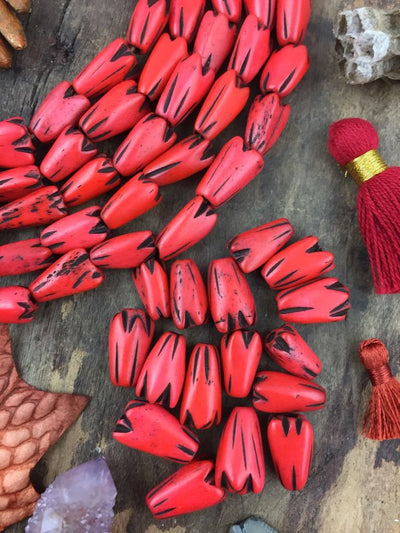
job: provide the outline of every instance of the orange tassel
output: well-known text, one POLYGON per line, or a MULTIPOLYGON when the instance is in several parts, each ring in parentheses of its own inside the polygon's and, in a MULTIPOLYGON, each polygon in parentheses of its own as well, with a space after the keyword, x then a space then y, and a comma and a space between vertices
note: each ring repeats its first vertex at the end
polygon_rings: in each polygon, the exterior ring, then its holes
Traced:
POLYGON ((400 382, 393 376, 388 363, 388 351, 384 344, 378 339, 370 339, 360 343, 360 357, 369 374, 372 385, 372 391, 368 409, 365 415, 362 433, 368 438, 380 441, 390 439, 396 439, 400 438, 400 382))

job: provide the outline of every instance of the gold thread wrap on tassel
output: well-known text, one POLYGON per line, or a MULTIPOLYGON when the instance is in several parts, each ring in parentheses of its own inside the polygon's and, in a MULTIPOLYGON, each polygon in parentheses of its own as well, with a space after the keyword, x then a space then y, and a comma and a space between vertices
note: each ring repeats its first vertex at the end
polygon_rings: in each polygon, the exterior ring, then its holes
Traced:
POLYGON ((373 149, 350 161, 345 167, 347 171, 358 184, 360 185, 377 174, 387 169, 388 167, 381 157, 377 150, 373 149))

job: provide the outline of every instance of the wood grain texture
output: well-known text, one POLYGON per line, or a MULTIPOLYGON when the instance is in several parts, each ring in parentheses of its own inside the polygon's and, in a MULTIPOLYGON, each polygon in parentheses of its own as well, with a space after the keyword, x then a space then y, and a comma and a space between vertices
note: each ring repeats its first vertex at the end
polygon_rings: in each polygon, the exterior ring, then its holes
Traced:
MULTIPOLYGON (((134 533, 185 533, 228 532, 229 525, 252 514, 262 517, 280 532, 396 533, 400 531, 398 467, 399 463, 399 441, 376 443, 360 439, 361 419, 368 397, 368 379, 357 357, 360 340, 377 335, 390 347, 392 371, 400 373, 400 297, 395 295, 378 296, 374 294, 368 259, 357 225, 355 184, 345 178, 326 150, 327 130, 331 121, 355 115, 371 120, 379 130, 382 156, 391 165, 400 165, 398 118, 400 84, 378 81, 366 86, 348 86, 340 76, 335 54, 332 24, 337 10, 346 5, 338 0, 315 2, 307 39, 312 62, 309 73, 288 100, 293 108, 286 130, 266 158, 264 171, 246 189, 219 210, 219 220, 212 234, 183 256, 195 259, 204 275, 210 259, 226 255, 225 242, 239 232, 279 217, 289 217, 298 238, 311 234, 319 235, 322 245, 335 254, 337 267, 333 274, 350 287, 352 308, 346 323, 303 326, 298 328, 324 363, 324 369, 317 381, 328 389, 327 409, 309 415, 316 437, 315 455, 309 482, 300 494, 290 494, 280 486, 267 455, 267 483, 260 495, 231 496, 220 506, 200 513, 156 523, 144 505, 144 495, 178 466, 128 449, 113 441, 110 433, 126 402, 132 397, 132 392, 112 387, 107 372, 107 331, 110 318, 122 308, 140 306, 129 272, 107 272, 106 282, 93 292, 42 305, 34 323, 12 327, 13 352, 22 376, 31 385, 57 392, 77 392, 93 397, 82 417, 43 458, 34 477, 45 487, 62 471, 94 457, 101 451, 106 456, 118 489, 115 531, 134 533)), ((22 17, 29 42, 28 49, 15 55, 14 70, 0 73, 0 120, 18 114, 29 120, 36 106, 56 83, 74 77, 92 56, 111 40, 125 33, 133 4, 132 0, 82 2, 78 0, 35 0, 31 14, 22 17)), ((156 209, 122 229, 126 231, 152 229, 155 233, 192 197, 197 178, 163 189, 164 200, 156 209)), ((273 295, 257 274, 248 277, 258 305, 258 328, 262 332, 279 325, 273 295)), ((188 352, 196 342, 219 342, 220 337, 210 325, 187 332, 188 352)), ((200 435, 205 453, 215 454, 220 427, 200 435)), ((216 144, 244 131, 246 109, 216 144)), ((0 234, 0 243, 37 236, 36 230, 0 234)), ((33 274, 0 280, 1 286, 13 283, 29 284, 33 274)), ((156 325, 158 333, 173 326, 170 320, 156 325)), ((369 2, 372 6, 393 7, 394 2, 369 2)), ((225 419, 233 403, 224 400, 225 419)), ((9 529, 14 533, 23 532, 23 523, 9 529)), ((104 146, 111 152, 116 143, 111 141, 104 146)), ((189 131, 193 121, 182 129, 181 135, 189 131)), ((261 417, 265 437, 265 417, 261 417)))

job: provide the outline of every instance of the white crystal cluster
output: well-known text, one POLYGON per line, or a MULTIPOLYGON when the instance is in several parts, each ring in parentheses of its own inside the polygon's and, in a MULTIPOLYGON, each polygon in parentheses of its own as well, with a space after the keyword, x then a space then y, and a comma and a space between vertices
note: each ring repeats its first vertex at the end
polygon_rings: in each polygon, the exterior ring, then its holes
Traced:
POLYGON ((29 520, 25 530, 28 533, 110 533, 114 516, 113 509, 117 493, 116 488, 106 461, 102 456, 82 464, 58 476, 42 495, 37 504, 34 514, 29 520))

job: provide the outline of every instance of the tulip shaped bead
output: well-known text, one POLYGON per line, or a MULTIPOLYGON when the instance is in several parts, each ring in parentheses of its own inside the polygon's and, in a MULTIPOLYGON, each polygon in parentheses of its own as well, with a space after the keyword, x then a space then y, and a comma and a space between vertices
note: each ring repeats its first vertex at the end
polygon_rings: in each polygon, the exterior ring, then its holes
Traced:
POLYGON ((253 296, 244 274, 240 271, 235 262, 232 258, 223 258, 214 260, 210 263, 208 271, 208 294, 211 314, 216 327, 221 333, 228 333, 238 329, 245 329, 253 325, 256 321, 256 308, 253 296))
POLYGON ((276 21, 276 33, 278 42, 281 47, 287 44, 300 44, 303 40, 305 36, 311 13, 311 0, 298 0, 294 2, 291 0, 277 0, 276 21))
POLYGON ((133 400, 126 405, 124 413, 118 422, 112 436, 115 440, 129 447, 179 463, 189 463, 197 453, 199 443, 197 436, 187 428, 181 425, 172 414, 160 405, 147 403, 140 400, 133 400))
POLYGON ((34 156, 35 148, 33 144, 27 128, 23 123, 22 117, 13 117, 6 120, 0 121, 0 168, 11 168, 30 165, 34 165, 34 156))
POLYGON ((281 100, 277 94, 273 93, 267 93, 269 94, 256 96, 253 102, 249 112, 246 125, 245 138, 246 146, 251 149, 257 150, 261 155, 265 155, 272 147, 278 139, 286 125, 290 114, 290 105, 283 105, 281 100))
POLYGON ((123 176, 129 176, 140 170, 173 145, 176 139, 176 134, 165 119, 151 112, 137 123, 114 153, 113 163, 118 172, 123 176))
POLYGON ((187 41, 182 37, 178 37, 174 40, 166 33, 161 35, 148 58, 144 66, 138 82, 138 91, 149 98, 152 101, 158 99, 178 63, 183 59, 188 56, 187 41))
POLYGON ((311 465, 313 450, 313 428, 309 421, 301 414, 296 417, 292 416, 283 416, 275 417, 269 422, 267 431, 268 443, 275 471, 282 485, 288 490, 294 491, 303 489, 307 481, 311 465))
POLYGON ((144 168, 143 173, 146 178, 156 183, 160 186, 168 185, 185 179, 208 167, 215 158, 210 141, 204 139, 199 135, 191 135, 178 143, 162 154, 144 168))
POLYGON ((28 165, 14 168, 0 172, 0 203, 7 203, 21 198, 34 191, 43 187, 43 181, 38 167, 34 165, 28 165))
POLYGON ((164 118, 174 127, 187 118, 208 92, 215 78, 215 72, 207 67, 203 67, 200 54, 194 53, 189 56, 181 60, 176 67, 165 87, 159 99, 156 109, 156 113, 160 116, 164 118))
POLYGON ((38 305, 34 300, 28 288, 20 286, 9 286, 5 287, 0 287, 0 323, 6 324, 11 323, 25 323, 33 321, 33 313, 37 310, 38 305))
POLYGON ((30 131, 43 143, 48 143, 55 140, 67 126, 76 126, 81 116, 90 106, 88 98, 84 95, 76 93, 73 86, 68 81, 63 81, 54 87, 45 98, 36 111, 30 123, 30 131))
POLYGON ((157 320, 160 318, 168 318, 170 315, 170 307, 169 288, 168 275, 163 264, 155 259, 149 259, 138 267, 133 269, 132 274, 133 281, 145 308, 148 313, 153 320, 157 320))
POLYGON ((90 250, 90 260, 97 266, 103 268, 132 268, 137 267, 148 260, 155 255, 156 249, 154 243, 154 238, 152 232, 148 231, 139 231, 116 236, 111 238, 96 246, 90 250))
POLYGON ((270 30, 264 26, 260 22, 255 15, 248 15, 245 19, 242 25, 231 56, 228 69, 234 69, 244 84, 249 84, 257 75, 263 66, 270 54, 270 30))
POLYGON ((319 410, 325 407, 326 395, 325 389, 316 383, 312 383, 307 379, 302 379, 296 376, 274 371, 262 371, 257 374, 254 382, 253 395, 253 406, 258 410, 269 413, 282 413, 319 410))
POLYGON ((210 344, 200 344, 195 345, 190 357, 182 398, 180 414, 180 419, 181 423, 203 430, 219 424, 221 419, 222 399, 222 394, 220 364, 218 351, 216 347, 210 344))
POLYGON ((79 129, 67 126, 60 134, 45 156, 40 166, 41 173, 48 179, 53 182, 58 182, 62 180, 79 169, 97 155, 97 149, 79 129))
POLYGON ((271 289, 276 290, 280 290, 290 288, 304 283, 325 274, 335 268, 333 253, 321 250, 318 238, 313 236, 309 236, 292 244, 279 252, 268 261, 261 270, 261 274, 271 289))
POLYGON ((246 105, 250 91, 248 87, 244 87, 240 79, 234 70, 228 70, 216 80, 208 94, 202 106, 195 122, 194 128, 196 132, 206 139, 212 140, 232 122, 236 118, 246 105))
POLYGON ((127 40, 129 44, 139 50, 141 54, 146 54, 152 47, 167 24, 169 12, 169 2, 166 0, 138 0, 132 14, 127 33, 127 40))
POLYGON ((97 142, 104 141, 132 128, 141 118, 148 114, 149 110, 145 96, 137 91, 137 85, 135 81, 131 80, 127 80, 120 83, 111 89, 96 102, 81 118, 79 124, 82 129, 85 133, 92 141, 97 142))
POLYGON ((226 498, 226 494, 224 490, 215 486, 214 477, 214 463, 209 460, 204 460, 200 461, 194 461, 182 467, 176 472, 163 481, 146 495, 146 503, 154 518, 159 519, 164 519, 197 511, 211 507, 220 503, 226 498))
POLYGON ((119 38, 110 43, 88 63, 88 64, 76 77, 72 83, 74 90, 79 94, 84 95, 90 98, 99 96, 107 91, 125 79, 133 77, 134 71, 137 64, 136 58, 129 48, 126 42, 123 39, 119 38))
POLYGON ((196 244, 210 233, 217 221, 217 215, 207 202, 200 196, 195 196, 167 225, 157 236, 155 241, 161 259, 168 260, 173 258, 196 244))
POLYGON ((234 407, 223 430, 217 453, 215 471, 215 483, 217 487, 221 487, 231 492, 237 492, 242 495, 251 492, 258 493, 262 491, 265 483, 265 467, 264 456, 260 426, 257 415, 252 407, 234 407))
POLYGON ((39 302, 52 300, 91 290, 100 285, 104 280, 103 273, 90 261, 86 250, 82 249, 77 249, 69 252, 59 258, 30 284, 29 288, 35 300, 39 302))
POLYGON ((260 23, 271 30, 275 21, 276 0, 243 0, 245 9, 246 9, 247 13, 255 15, 260 22, 260 23))
POLYGON ((186 366, 186 342, 183 336, 168 331, 162 334, 148 355, 143 365, 139 375, 136 387, 136 394, 151 403, 157 403, 173 409, 178 403, 184 383, 186 366))
POLYGON ((240 22, 242 6, 242 0, 212 0, 213 6, 216 12, 225 14, 228 18, 230 22, 237 24, 240 22))
POLYGON ((46 225, 59 219, 65 217, 68 213, 61 196, 57 188, 53 186, 49 186, 37 190, 19 199, 5 205, 0 208, 0 230, 46 225))
POLYGON ((341 321, 345 319, 350 308, 349 297, 350 292, 348 288, 342 284, 335 278, 323 278, 280 292, 276 297, 279 319, 296 323, 316 323, 341 321))
POLYGON ((84 165, 67 180, 63 185, 60 190, 64 200, 68 206, 78 206, 117 187, 120 183, 121 179, 116 170, 112 165, 111 160, 103 154, 99 155, 84 165))
POLYGON ((77 248, 82 248, 89 249, 106 239, 109 233, 109 230, 100 217, 101 208, 98 206, 92 206, 67 216, 46 227, 40 234, 40 238, 42 245, 48 247, 56 254, 63 254, 77 248))
POLYGON ((32 239, 24 240, 6 244, 0 246, 0 276, 6 276, 22 274, 44 269, 54 262, 55 258, 50 249, 42 246, 39 239, 34 238, 32 239))
POLYGON ((264 162, 262 157, 256 150, 249 150, 245 147, 243 139, 237 136, 229 140, 222 148, 209 168, 200 181, 196 189, 196 194, 204 197, 214 208, 218 208, 238 193, 253 179, 258 175, 264 166, 264 162))
POLYGON ((229 396, 240 398, 245 398, 251 391, 254 380, 262 354, 262 344, 260 335, 256 331, 244 330, 238 330, 229 335, 225 334, 221 341, 221 358, 225 389, 229 396))
POLYGON ((148 315, 142 309, 124 309, 112 317, 110 325, 108 341, 109 349, 109 370, 111 382, 116 386, 127 387, 134 387, 150 348, 154 333, 155 328, 154 323, 148 315))
POLYGON ((214 72, 218 72, 231 51, 235 42, 237 31, 237 26, 229 21, 228 17, 224 14, 215 12, 211 10, 206 12, 203 17, 198 30, 194 45, 194 52, 200 53, 202 60, 202 65, 213 70, 214 72))
POLYGON ((227 247, 231 255, 243 272, 247 273, 255 271, 283 247, 290 239, 294 235, 294 230, 290 223, 287 219, 282 218, 251 229, 240 234, 234 237, 227 242, 227 247))
POLYGON ((271 359, 281 366, 284 370, 304 379, 313 379, 322 371, 322 363, 311 348, 294 328, 288 324, 284 324, 283 326, 270 330, 264 340, 264 348, 271 359))
POLYGON ((289 95, 301 80, 309 68, 309 58, 307 48, 303 45, 294 46, 290 44, 272 53, 265 66, 262 72, 260 80, 260 87, 263 94, 270 92, 275 92, 281 99, 289 95))
POLYGON ((173 37, 182 37, 189 43, 194 39, 197 29, 204 12, 206 0, 175 0, 171 2, 169 21, 169 28, 170 32, 173 37))
POLYGON ((179 329, 183 329, 202 325, 208 321, 208 302, 207 291, 199 269, 194 261, 190 259, 178 260, 173 263, 171 267, 170 274, 171 313, 175 326, 179 329))

